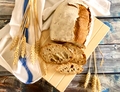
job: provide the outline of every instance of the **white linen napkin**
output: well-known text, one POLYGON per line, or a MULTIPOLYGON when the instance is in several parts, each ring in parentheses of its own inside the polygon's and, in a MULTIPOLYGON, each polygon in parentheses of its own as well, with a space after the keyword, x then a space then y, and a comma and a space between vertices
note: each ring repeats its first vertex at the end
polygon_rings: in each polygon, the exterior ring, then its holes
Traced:
MULTIPOLYGON (((105 16, 110 15, 110 7, 111 3, 107 0, 66 0, 66 1, 70 3, 70 2, 73 3, 80 3, 81 1, 88 5, 88 7, 89 7, 91 11, 94 16, 105 16)), ((64 1, 64 0, 53 0, 55 1, 51 0, 46 0, 45 8, 43 12, 43 21, 45 21, 43 24, 42 30, 45 30, 49 28, 51 21, 52 17, 48 17, 51 16, 52 16, 53 13, 56 8, 60 3, 64 1)))
MULTIPOLYGON (((9 50, 9 46, 11 42, 11 39, 15 36, 19 29, 23 16, 23 8, 27 0, 15 0, 15 6, 13 11, 12 14, 11 20, 9 25, 7 25, 2 29, 0 31, 3 34, 0 34, 0 44, 3 44, 1 45, 0 46, 0 65, 2 66, 10 72, 22 82, 28 84, 34 83, 35 82, 39 80, 42 76, 39 64, 39 63, 37 60, 35 64, 30 64, 32 63, 28 61, 30 61, 28 57, 25 63, 24 61, 23 63, 24 59, 18 61, 18 66, 15 71, 12 65, 13 57, 13 52, 9 50)), ((39 21, 41 30, 44 30, 49 28, 51 22, 52 16, 52 15, 54 11, 60 3, 64 1, 65 0, 38 0, 38 6, 39 12, 38 10, 39 17, 39 21)), ((77 2, 75 3, 83 2, 88 5, 91 9, 94 16, 102 16, 109 15, 110 13, 110 2, 106 0, 67 0, 67 2, 71 2, 72 3, 77 2)), ((32 31, 29 27, 29 37, 27 47, 28 47, 27 49, 29 49, 29 46, 30 42, 31 44, 33 40, 33 36, 32 31)))

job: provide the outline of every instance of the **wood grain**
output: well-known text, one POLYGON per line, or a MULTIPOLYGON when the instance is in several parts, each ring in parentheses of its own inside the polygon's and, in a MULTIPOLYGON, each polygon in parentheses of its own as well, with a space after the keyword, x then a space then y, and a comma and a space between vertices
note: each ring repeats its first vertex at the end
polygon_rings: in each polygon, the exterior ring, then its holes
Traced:
POLYGON ((120 35, 119 37, 120 33, 120 29, 119 31, 120 27, 120 18, 113 18, 109 19, 101 19, 102 22, 105 22, 103 23, 110 27, 110 30, 101 42, 100 44, 119 44, 120 42, 120 35))
POLYGON ((110 17, 120 17, 120 13, 119 9, 120 5, 120 0, 109 0, 111 3, 110 13, 111 13, 110 17))
MULTIPOLYGON (((0 76, 0 92, 52 92, 53 89, 55 91, 55 88, 54 88, 47 82, 43 79, 42 79, 37 82, 36 83, 27 85, 22 83, 13 76, 0 76)), ((57 89, 56 91, 57 92, 57 89)))
POLYGON ((0 15, 11 15, 12 13, 12 11, 14 7, 14 0, 0 0, 0 15))
MULTIPOLYGON (((101 50, 103 54, 104 58, 104 62, 102 68, 100 65, 102 59, 102 55, 101 55, 99 50, 97 47, 95 51, 96 53, 97 63, 98 69, 98 73, 120 73, 120 65, 119 67, 120 61, 120 45, 99 45, 99 47, 101 50)), ((84 71, 81 73, 86 73, 88 69, 88 67, 89 59, 87 63, 84 67, 84 71)), ((91 72, 94 73, 94 70, 93 61, 92 64, 90 68, 91 72)))

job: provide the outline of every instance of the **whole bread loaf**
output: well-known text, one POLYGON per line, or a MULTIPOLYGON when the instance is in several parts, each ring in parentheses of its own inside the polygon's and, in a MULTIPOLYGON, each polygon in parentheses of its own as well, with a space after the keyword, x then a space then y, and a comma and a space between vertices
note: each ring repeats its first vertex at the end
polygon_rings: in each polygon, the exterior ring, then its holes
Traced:
POLYGON ((90 28, 91 18, 91 14, 89 9, 86 5, 81 3, 82 4, 73 4, 69 3, 66 1, 64 1, 64 2, 60 4, 54 13, 51 25, 50 26, 50 36, 51 40, 55 41, 68 42, 83 44, 85 43, 86 39, 86 38, 88 35, 90 28))

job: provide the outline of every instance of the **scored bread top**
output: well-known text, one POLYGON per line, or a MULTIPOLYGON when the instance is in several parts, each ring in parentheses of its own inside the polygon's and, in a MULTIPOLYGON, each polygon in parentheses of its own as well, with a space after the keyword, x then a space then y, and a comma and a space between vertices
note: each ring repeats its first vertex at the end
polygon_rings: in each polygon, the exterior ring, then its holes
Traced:
POLYGON ((82 3, 81 4, 69 3, 65 1, 59 5, 55 12, 54 12, 52 21, 50 27, 50 36, 51 40, 55 41, 70 42, 82 44, 84 44, 88 35, 90 28, 91 18, 91 14, 88 7, 86 7, 86 5, 82 3))
POLYGON ((70 6, 66 4, 68 3, 64 2, 60 4, 53 15, 52 24, 51 22, 50 29, 50 36, 51 40, 60 41, 66 41, 71 42, 74 38, 74 32, 73 32, 75 24, 76 18, 79 17, 78 14, 78 9, 74 6, 70 7, 72 6, 70 6))

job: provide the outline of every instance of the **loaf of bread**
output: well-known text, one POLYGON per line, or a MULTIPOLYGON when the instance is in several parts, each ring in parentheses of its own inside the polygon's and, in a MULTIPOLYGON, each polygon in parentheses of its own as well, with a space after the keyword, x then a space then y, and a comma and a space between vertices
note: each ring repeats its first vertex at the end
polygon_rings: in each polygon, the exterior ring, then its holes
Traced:
POLYGON ((83 67, 82 67, 86 62, 86 56, 83 49, 84 46, 88 37, 88 35, 91 31, 90 32, 91 20, 91 13, 87 5, 83 4, 83 2, 79 3, 74 3, 74 0, 70 1, 72 2, 67 2, 71 0, 66 0, 58 6, 53 15, 52 21, 50 27, 50 38, 53 42, 43 46, 41 49, 40 54, 43 60, 48 63, 55 63, 57 66, 56 70, 61 73, 68 74, 73 74, 80 73, 83 71, 83 67))
POLYGON ((68 63, 66 64, 62 64, 57 66, 56 71, 57 71, 64 74, 77 74, 82 72, 83 70, 83 69, 82 65, 79 65, 75 63, 68 63))
POLYGON ((59 5, 55 12, 54 12, 52 21, 50 27, 50 36, 51 40, 55 41, 68 42, 83 44, 85 43, 86 39, 86 38, 88 35, 90 28, 91 18, 91 14, 89 9, 86 5, 82 4, 70 4, 65 0, 64 2, 59 5))

